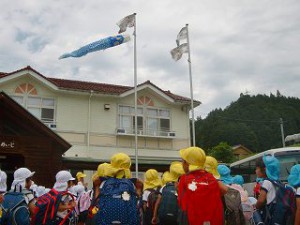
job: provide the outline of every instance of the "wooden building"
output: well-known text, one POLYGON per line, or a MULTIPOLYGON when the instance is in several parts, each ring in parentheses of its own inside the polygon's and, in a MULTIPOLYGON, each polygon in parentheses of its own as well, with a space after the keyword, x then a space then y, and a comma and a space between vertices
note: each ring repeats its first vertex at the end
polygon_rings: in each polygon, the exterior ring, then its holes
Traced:
POLYGON ((72 146, 44 124, 20 105, 3 92, 0 92, 0 168, 8 174, 8 189, 10 187, 15 169, 22 167, 26 167, 36 172, 33 178, 34 182, 39 185, 43 185, 47 187, 52 187, 54 183, 56 173, 63 168, 62 163, 62 155, 72 146))
POLYGON ((240 160, 248 157, 254 154, 253 153, 253 152, 244 146, 242 145, 237 145, 232 147, 233 151, 233 153, 238 161, 239 160, 240 160))

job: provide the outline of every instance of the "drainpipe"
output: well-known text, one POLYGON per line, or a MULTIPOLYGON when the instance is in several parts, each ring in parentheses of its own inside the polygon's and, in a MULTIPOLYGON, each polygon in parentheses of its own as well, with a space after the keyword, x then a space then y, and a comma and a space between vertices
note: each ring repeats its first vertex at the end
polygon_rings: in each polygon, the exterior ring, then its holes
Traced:
POLYGON ((90 126, 91 122, 90 124, 91 116, 91 98, 93 94, 93 90, 90 90, 90 94, 88 104, 88 121, 87 136, 87 144, 88 154, 86 154, 90 156, 90 126))

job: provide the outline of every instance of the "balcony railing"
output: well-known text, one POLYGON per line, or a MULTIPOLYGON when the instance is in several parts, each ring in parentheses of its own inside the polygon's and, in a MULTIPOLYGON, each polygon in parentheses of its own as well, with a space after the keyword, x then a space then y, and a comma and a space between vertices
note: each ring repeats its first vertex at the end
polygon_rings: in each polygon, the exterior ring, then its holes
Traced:
MULTIPOLYGON (((138 129, 137 135, 140 136, 158 137, 164 137, 175 138, 176 134, 175 131, 165 130, 144 129, 138 129)), ((132 128, 117 128, 116 130, 116 134, 119 135, 128 135, 130 136, 135 135, 135 130, 132 128)))

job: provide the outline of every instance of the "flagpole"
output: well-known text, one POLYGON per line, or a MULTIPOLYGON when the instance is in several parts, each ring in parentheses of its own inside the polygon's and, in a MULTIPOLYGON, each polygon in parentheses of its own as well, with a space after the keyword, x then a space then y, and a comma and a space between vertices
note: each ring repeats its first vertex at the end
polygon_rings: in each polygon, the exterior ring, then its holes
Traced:
POLYGON ((137 66, 136 41, 136 13, 134 13, 134 18, 135 16, 134 22, 135 20, 134 29, 134 98, 135 116, 135 129, 134 127, 135 133, 135 166, 136 178, 138 178, 138 145, 137 128, 137 66))
POLYGON ((192 73, 191 64, 190 48, 189 35, 188 28, 188 24, 186 24, 187 35, 188 53, 188 59, 189 69, 190 87, 191 103, 192 121, 192 146, 195 146, 195 125, 194 112, 194 108, 193 91, 192 73))

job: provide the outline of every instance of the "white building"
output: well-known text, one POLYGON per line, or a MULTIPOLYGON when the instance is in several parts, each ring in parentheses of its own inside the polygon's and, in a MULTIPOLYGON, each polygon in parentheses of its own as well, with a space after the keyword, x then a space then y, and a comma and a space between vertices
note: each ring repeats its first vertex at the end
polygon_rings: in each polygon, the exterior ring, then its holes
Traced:
MULTIPOLYGON (((3 91, 33 114, 73 146, 64 155, 64 164, 73 169, 83 169, 96 170, 95 166, 104 161, 108 161, 114 153, 123 152, 131 155, 134 165, 135 151, 134 124, 134 87, 53 78, 47 77, 28 66, 16 71, 5 73, 0 73, 0 90, 3 91)), ((137 92, 138 115, 137 119, 138 131, 138 145, 139 167, 143 170, 152 167, 158 168, 164 165, 168 165, 171 161, 179 159, 178 149, 190 146, 190 125, 189 121, 190 99, 161 89, 149 81, 138 85, 137 92)), ((194 107, 201 105, 199 101, 194 101, 194 107)))

